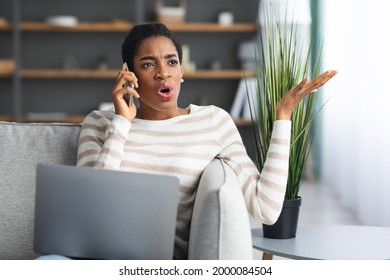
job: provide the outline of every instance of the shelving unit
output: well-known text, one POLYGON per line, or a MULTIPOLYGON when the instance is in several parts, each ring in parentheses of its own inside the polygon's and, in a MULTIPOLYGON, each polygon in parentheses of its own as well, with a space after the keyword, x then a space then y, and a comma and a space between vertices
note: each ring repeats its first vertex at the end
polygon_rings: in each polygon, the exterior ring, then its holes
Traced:
POLYGON ((41 32, 48 32, 52 31, 59 32, 90 32, 94 31, 99 32, 125 32, 132 28, 134 24, 127 22, 106 22, 84 23, 80 23, 74 26, 70 27, 53 26, 47 23, 41 22, 23 22, 20 24, 20 28, 22 31, 41 32))
MULTIPOLYGON (((13 104, 13 114, 9 116, 0 111, 0 120, 28 121, 25 116, 31 112, 40 112, 63 111, 72 116, 59 121, 68 122, 81 122, 85 114, 96 108, 97 104, 110 101, 110 91, 120 65, 120 46, 127 32, 137 23, 153 21, 151 15, 155 0, 137 0, 129 1, 119 0, 120 4, 128 6, 112 12, 107 11, 107 6, 112 4, 106 0, 98 0, 94 2, 94 9, 83 11, 80 1, 63 1, 62 5, 76 14, 80 21, 77 25, 70 27, 53 26, 46 23, 44 18, 56 12, 61 14, 49 0, 38 0, 35 5, 44 8, 41 10, 32 8, 32 4, 25 0, 14 0, 12 10, 12 15, 8 15, 10 24, 0 24, 0 32, 11 34, 14 47, 14 58, 16 62, 15 73, 0 73, 0 82, 11 79, 13 84, 9 98, 13 104), (63 59, 69 53, 74 54, 80 64, 77 69, 65 70, 62 66, 63 59), (106 53, 109 58, 109 70, 97 70, 95 61, 100 52, 106 53), (133 11, 126 19, 127 14, 121 10, 133 11), (110 21, 102 17, 103 14, 111 17, 110 21), (100 16, 92 17, 93 12, 99 14, 100 10, 100 16)), ((192 103, 199 104, 214 104, 228 110, 232 103, 239 80, 254 73, 250 72, 244 73, 240 68, 236 48, 240 42, 253 38, 257 28, 255 22, 257 12, 253 10, 257 1, 247 0, 239 2, 230 0, 209 2, 205 0, 187 1, 187 10, 191 12, 184 23, 167 24, 168 28, 175 32, 181 41, 191 47, 191 59, 197 63, 197 71, 185 71, 184 77, 186 81, 182 88, 182 106, 192 103), (228 26, 219 25, 216 21, 218 11, 229 9, 235 14, 235 24, 228 26), (223 66, 222 70, 210 70, 208 64, 211 59, 220 59, 223 66), (208 7, 207 12, 203 8, 205 3, 208 7), (207 53, 203 51, 207 44, 207 53), (204 88, 208 90, 206 96, 204 88)), ((238 125, 244 125, 248 122, 237 120, 238 125)), ((164 1, 169 5, 173 1, 164 1)), ((60 0, 56 5, 61 6, 60 0)))
MULTIPOLYGON (((21 71, 21 78, 31 78, 64 79, 68 78, 93 79, 97 78, 110 79, 114 79, 117 75, 119 71, 113 70, 69 70, 47 69, 42 70, 32 69, 25 69, 21 71)), ((246 76, 252 76, 255 74, 253 72, 249 72, 245 73, 241 70, 200 70, 196 71, 188 71, 184 73, 184 78, 189 79, 238 79, 243 78, 246 76)))
MULTIPOLYGON (((81 23, 71 27, 66 27, 54 26, 47 23, 39 22, 22 22, 19 28, 23 31, 37 31, 45 32, 54 31, 73 32, 77 31, 82 32, 89 32, 93 31, 102 32, 126 32, 134 26, 134 24, 130 22, 126 22, 122 21, 118 22, 112 22, 81 23)), ((230 26, 223 26, 216 23, 173 23, 166 24, 169 29, 175 32, 255 32, 257 28, 255 24, 237 23, 230 26)))

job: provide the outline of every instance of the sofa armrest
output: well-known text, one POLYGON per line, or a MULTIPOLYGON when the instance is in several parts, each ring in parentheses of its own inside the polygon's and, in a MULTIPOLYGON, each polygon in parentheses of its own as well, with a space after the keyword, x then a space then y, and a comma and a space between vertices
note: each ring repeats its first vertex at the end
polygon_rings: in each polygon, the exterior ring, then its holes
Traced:
POLYGON ((0 165, 0 260, 19 259, 33 259, 38 255, 33 252, 33 237, 36 175, 36 167, 38 163, 69 165, 76 165, 77 149, 80 130, 80 125, 71 124, 25 123, 12 123, 0 122, 0 152, 1 156, 0 165))
POLYGON ((239 186, 237 177, 232 169, 220 159, 214 159, 204 171, 198 187, 191 224, 189 246, 189 259, 208 259, 212 260, 219 259, 253 259, 253 255, 250 223, 248 214, 242 192, 239 186))

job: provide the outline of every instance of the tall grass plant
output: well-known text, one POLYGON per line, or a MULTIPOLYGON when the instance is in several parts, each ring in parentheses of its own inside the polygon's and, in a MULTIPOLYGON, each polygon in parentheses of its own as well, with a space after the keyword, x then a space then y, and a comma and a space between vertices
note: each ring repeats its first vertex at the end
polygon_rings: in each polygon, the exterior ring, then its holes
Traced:
MULTIPOLYGON (((269 147, 271 135, 276 115, 276 107, 282 96, 306 77, 310 75, 317 76, 320 70, 320 59, 316 59, 312 72, 310 68, 312 48, 311 38, 303 38, 299 24, 295 24, 293 20, 281 17, 280 12, 276 6, 268 5, 259 16, 263 17, 259 29, 259 36, 255 39, 256 75, 257 84, 255 93, 247 91, 250 104, 256 151, 256 163, 260 172, 263 168, 269 147)), ((317 93, 312 93, 305 97, 295 109, 291 117, 292 127, 288 179, 285 199, 297 199, 303 178, 305 165, 309 155, 313 121, 317 112, 315 108, 317 93)))

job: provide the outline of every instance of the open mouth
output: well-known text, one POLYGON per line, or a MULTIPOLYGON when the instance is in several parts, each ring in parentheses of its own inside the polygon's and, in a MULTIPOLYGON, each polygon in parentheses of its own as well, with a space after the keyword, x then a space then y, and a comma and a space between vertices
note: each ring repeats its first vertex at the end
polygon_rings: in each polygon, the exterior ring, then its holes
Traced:
POLYGON ((167 94, 171 91, 169 88, 164 88, 160 90, 160 93, 167 94))
POLYGON ((172 87, 171 85, 167 83, 164 83, 160 85, 157 93, 163 100, 168 101, 172 97, 173 93, 172 87))

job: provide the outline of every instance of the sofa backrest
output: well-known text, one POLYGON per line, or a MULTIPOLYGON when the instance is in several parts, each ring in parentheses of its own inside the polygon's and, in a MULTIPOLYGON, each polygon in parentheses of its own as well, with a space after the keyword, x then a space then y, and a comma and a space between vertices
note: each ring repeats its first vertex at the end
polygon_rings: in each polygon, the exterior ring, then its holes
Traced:
POLYGON ((38 163, 68 165, 75 165, 76 163, 78 141, 80 130, 80 125, 74 124, 27 124, 0 122, 0 239, 0 259, 30 259, 35 257, 33 250, 33 222, 35 193, 36 167, 38 163))

